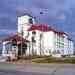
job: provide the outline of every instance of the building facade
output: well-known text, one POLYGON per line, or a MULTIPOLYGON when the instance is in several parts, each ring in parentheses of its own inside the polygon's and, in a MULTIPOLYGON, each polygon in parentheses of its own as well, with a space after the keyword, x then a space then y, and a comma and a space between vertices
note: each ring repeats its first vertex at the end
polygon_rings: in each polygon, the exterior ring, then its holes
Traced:
POLYGON ((55 56, 56 54, 56 56, 69 55, 73 55, 74 50, 74 46, 73 42, 69 37, 67 33, 56 30, 52 28, 48 25, 44 24, 36 24, 35 19, 32 17, 28 15, 25 15, 18 18, 18 33, 22 33, 23 30, 23 37, 30 41, 30 47, 29 45, 30 49, 30 53, 28 54, 35 55, 51 55, 55 56))
POLYGON ((16 50, 17 55, 21 55, 21 50, 23 55, 24 54, 25 56, 34 55, 45 56, 49 56, 51 55, 57 57, 66 56, 70 56, 74 54, 74 44, 72 39, 70 39, 67 33, 59 31, 53 28, 49 25, 45 24, 37 24, 34 18, 35 17, 30 16, 32 15, 26 14, 24 16, 20 16, 18 17, 18 21, 17 25, 18 23, 18 29, 17 27, 18 31, 18 35, 20 35, 16 38, 17 42, 16 46, 14 47, 11 42, 15 37, 14 35, 11 39, 10 41, 10 37, 8 40, 3 41, 3 48, 2 53, 3 55, 12 54, 11 52, 15 50, 16 50), (27 41, 27 42, 25 41, 23 42, 23 40, 28 40, 27 41), (22 43, 24 44, 21 45, 21 42, 22 43), (7 52, 6 54, 4 53, 7 52), (18 39, 19 37, 19 41, 18 39), (24 45, 23 47, 22 45, 24 45), (21 39, 22 38, 24 39, 21 39), (20 42, 20 45, 19 43, 20 42))

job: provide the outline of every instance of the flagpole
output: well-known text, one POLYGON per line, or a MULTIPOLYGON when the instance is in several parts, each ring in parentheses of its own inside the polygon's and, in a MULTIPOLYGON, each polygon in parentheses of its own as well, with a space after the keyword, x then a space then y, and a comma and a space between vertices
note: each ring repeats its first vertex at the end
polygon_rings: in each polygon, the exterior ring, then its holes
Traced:
MULTIPOLYGON (((40 35, 41 35, 40 38, 40 55, 42 55, 42 43, 43 31, 43 25, 41 25, 41 29, 42 31, 40 35)), ((44 12, 40 12, 40 15, 44 14, 42 13, 44 12)))
POLYGON ((21 59, 23 55, 22 48, 23 43, 22 45, 23 41, 23 26, 22 24, 21 36, 21 59))

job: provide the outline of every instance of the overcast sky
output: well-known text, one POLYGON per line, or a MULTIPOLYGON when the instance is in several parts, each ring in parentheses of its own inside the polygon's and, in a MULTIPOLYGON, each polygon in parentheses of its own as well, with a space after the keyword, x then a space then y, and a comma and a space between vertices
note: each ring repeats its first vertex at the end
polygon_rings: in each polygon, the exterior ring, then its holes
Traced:
POLYGON ((71 34, 74 40, 75 34, 75 0, 0 0, 0 35, 3 35, 13 33, 17 31, 17 15, 26 11, 26 12, 30 13, 38 19, 40 23, 44 23, 48 24, 52 26, 52 25, 58 28, 59 29, 70 33, 70 36, 71 34), (40 13, 42 10, 43 14, 41 15, 40 13))

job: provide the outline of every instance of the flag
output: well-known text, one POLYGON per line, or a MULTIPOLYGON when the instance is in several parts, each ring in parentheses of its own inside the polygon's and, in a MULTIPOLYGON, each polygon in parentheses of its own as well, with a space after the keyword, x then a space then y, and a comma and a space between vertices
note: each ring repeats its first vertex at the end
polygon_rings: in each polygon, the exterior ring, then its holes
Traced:
POLYGON ((40 12, 40 14, 43 14, 43 12, 40 12))

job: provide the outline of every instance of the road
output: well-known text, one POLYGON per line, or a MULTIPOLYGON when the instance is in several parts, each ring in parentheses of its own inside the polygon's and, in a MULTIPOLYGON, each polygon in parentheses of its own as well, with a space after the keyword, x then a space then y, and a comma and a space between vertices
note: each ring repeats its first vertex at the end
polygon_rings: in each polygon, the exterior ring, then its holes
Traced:
POLYGON ((1 63, 0 64, 0 75, 75 75, 75 65, 73 64, 30 64, 18 65, 14 64, 16 65, 13 64, 1 63))

